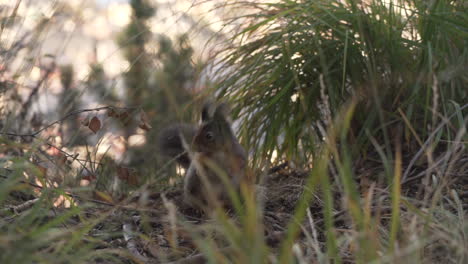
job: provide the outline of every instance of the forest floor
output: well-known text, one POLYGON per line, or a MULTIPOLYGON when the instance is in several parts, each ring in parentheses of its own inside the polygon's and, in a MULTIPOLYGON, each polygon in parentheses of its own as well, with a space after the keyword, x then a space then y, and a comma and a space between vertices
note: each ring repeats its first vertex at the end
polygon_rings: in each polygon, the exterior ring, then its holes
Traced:
MULTIPOLYGON (((184 205, 182 195, 182 186, 176 185, 166 192, 150 194, 148 202, 150 210, 143 214, 136 214, 126 210, 118 210, 92 231, 95 235, 122 231, 122 225, 124 237, 115 237, 108 240, 108 247, 129 249, 135 259, 148 263, 157 263, 169 261, 176 263, 204 263, 205 259, 198 250, 196 244, 193 240, 193 230, 204 225, 209 225, 214 222, 199 211, 188 208, 184 205), (136 231, 140 236, 131 235, 136 231)), ((287 230, 288 223, 292 220, 296 206, 304 191, 304 184, 310 173, 291 168, 285 163, 270 170, 262 186, 257 186, 257 191, 262 192, 263 207, 261 220, 265 241, 273 253, 279 248, 287 230)), ((391 211, 391 201, 388 187, 384 184, 375 182, 376 176, 383 173, 383 167, 377 163, 367 161, 361 163, 360 167, 355 168, 358 179, 360 192, 363 199, 370 202, 371 215, 378 215, 382 226, 388 228, 391 211)), ((401 188, 402 197, 417 207, 426 207, 431 198, 423 194, 430 193, 435 183, 431 183, 431 175, 427 173, 427 164, 413 165, 407 177, 402 181, 401 188)), ((296 242, 305 248, 310 246, 311 234, 323 250, 325 246, 326 235, 324 231, 323 201, 319 191, 314 191, 314 200, 309 206, 307 217, 302 226, 302 230, 296 242)), ((446 181, 444 191, 441 195, 450 196, 454 190, 460 197, 464 210, 468 210, 468 154, 464 154, 459 160, 459 166, 465 167, 465 175, 455 175, 446 181)), ((340 190, 334 189, 334 224, 336 231, 344 233, 353 231, 352 221, 345 208, 345 204, 340 190)), ((353 247, 349 246, 340 249, 344 261, 348 263, 346 256, 351 256, 353 247)), ((402 205, 403 210, 401 222, 410 221, 411 215, 402 205)), ((218 247, 222 250, 229 250, 223 246, 226 242, 219 238, 213 238, 219 243, 218 247)), ((438 252, 433 258, 444 259, 445 252, 438 252)), ((207 233, 201 235, 216 237, 217 234, 207 233)), ((136 207, 139 200, 137 196, 133 201, 136 207)), ((236 215, 231 212, 231 217, 235 219, 236 215)))

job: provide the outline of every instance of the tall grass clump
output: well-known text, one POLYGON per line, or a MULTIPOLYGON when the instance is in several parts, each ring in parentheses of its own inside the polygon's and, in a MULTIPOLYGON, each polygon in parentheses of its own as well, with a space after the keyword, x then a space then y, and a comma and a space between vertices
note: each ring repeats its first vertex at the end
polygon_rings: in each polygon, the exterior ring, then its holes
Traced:
MULTIPOLYGON (((395 128, 404 125, 401 110, 422 140, 427 138, 435 122, 455 111, 454 104, 463 105, 463 98, 467 98, 467 20, 466 4, 456 1, 352 1, 275 1, 259 4, 237 3, 243 7, 255 10, 248 15, 235 19, 243 19, 245 25, 234 39, 238 45, 228 51, 221 72, 224 76, 219 86, 220 96, 227 96, 237 103, 237 115, 244 120, 241 131, 251 135, 243 137, 245 144, 259 156, 271 154, 275 149, 289 157, 311 152, 317 139, 321 137, 315 123, 322 118, 324 94, 328 99, 331 115, 335 116, 344 103, 355 97, 359 100, 351 125, 352 153, 362 155, 373 148, 369 138, 375 138, 382 143, 384 152, 391 156, 390 146, 395 128)), ((405 128, 404 137, 411 137, 410 131, 405 128)))

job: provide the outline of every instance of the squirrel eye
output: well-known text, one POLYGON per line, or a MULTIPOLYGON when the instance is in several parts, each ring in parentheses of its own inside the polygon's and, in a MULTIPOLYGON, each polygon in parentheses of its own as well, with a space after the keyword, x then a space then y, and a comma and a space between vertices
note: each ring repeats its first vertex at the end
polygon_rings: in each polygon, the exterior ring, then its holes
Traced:
POLYGON ((211 141, 211 139, 212 141, 214 137, 213 132, 209 131, 208 133, 207 131, 205 135, 206 139, 207 139, 211 141))

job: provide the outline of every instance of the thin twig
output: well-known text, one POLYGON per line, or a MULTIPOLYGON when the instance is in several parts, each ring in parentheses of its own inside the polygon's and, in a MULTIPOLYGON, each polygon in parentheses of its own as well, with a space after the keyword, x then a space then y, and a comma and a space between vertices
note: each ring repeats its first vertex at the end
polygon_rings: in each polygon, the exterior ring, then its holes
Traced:
POLYGON ((86 109, 81 109, 73 111, 67 114, 63 117, 47 125, 35 132, 30 133, 26 134, 20 134, 12 132, 0 132, 0 136, 2 134, 4 135, 18 137, 34 137, 36 136, 45 130, 57 124, 61 123, 72 116, 87 112, 99 111, 106 110, 114 109, 133 110, 138 108, 136 107, 120 107, 108 106, 104 106, 102 107, 86 109))
POLYGON ((34 86, 30 94, 27 99, 22 105, 20 115, 20 120, 24 121, 27 113, 31 104, 33 99, 38 92, 40 88, 45 81, 49 79, 50 74, 55 70, 55 63, 49 67, 47 67, 45 72, 42 78, 37 82, 36 86, 34 86))
POLYGON ((133 224, 128 222, 124 224, 123 224, 122 228, 123 236, 127 244, 127 248, 132 255, 141 262, 148 263, 150 259, 144 256, 139 252, 134 234, 133 228, 133 224))
POLYGON ((0 212, 0 216, 2 216, 8 213, 18 214, 30 208, 36 203, 39 201, 39 198, 34 198, 36 199, 29 200, 22 204, 3 209, 0 212))

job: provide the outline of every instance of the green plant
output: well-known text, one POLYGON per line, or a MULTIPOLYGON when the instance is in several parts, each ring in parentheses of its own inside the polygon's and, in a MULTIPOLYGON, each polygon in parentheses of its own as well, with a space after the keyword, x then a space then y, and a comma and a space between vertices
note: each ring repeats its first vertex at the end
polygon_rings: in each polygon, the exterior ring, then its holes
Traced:
POLYGON ((394 133, 391 128, 403 123, 397 109, 402 109, 423 139, 428 136, 428 126, 440 119, 437 114, 447 115, 451 113, 450 100, 460 103, 459 99, 467 97, 465 69, 468 63, 466 23, 468 18, 465 5, 456 1, 354 1, 280 1, 252 5, 239 2, 238 5, 259 10, 243 17, 246 25, 233 39, 239 45, 223 52, 228 54, 221 62, 221 73, 225 76, 219 84, 220 97, 226 96, 236 103, 235 113, 242 119, 241 132, 244 143, 260 157, 271 156, 275 149, 290 158, 299 157, 312 152, 320 136, 315 123, 323 118, 323 100, 328 98, 331 117, 335 115, 343 104, 353 98, 359 98, 350 133, 353 137, 352 154, 364 155, 371 150, 369 138, 373 137, 384 143, 384 152, 391 157, 391 143, 394 133))

